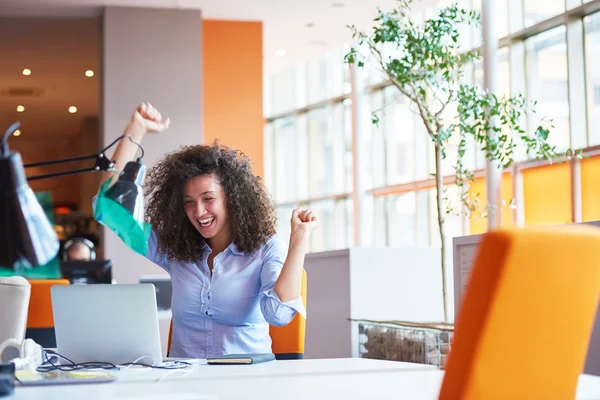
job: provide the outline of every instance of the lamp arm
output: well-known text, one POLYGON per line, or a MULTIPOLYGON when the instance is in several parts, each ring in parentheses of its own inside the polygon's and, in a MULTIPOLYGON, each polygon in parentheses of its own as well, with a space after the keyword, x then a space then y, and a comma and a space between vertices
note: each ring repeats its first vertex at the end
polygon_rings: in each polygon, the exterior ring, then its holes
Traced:
POLYGON ((32 181, 51 178, 64 176, 81 173, 97 171, 98 170, 94 167, 89 167, 91 168, 85 168, 55 173, 52 173, 40 175, 29 177, 27 177, 27 181, 32 181))
POLYGON ((141 163, 141 159, 144 155, 144 151, 140 144, 133 140, 130 135, 126 134, 118 138, 106 147, 99 153, 90 155, 41 162, 25 164, 23 167, 28 168, 52 165, 89 160, 93 159, 97 160, 94 167, 78 169, 55 173, 51 173, 29 177, 26 180, 31 181, 50 178, 95 171, 108 171, 114 168, 115 163, 106 157, 105 152, 118 142, 124 138, 127 138, 141 149, 142 153, 138 159, 141 163))

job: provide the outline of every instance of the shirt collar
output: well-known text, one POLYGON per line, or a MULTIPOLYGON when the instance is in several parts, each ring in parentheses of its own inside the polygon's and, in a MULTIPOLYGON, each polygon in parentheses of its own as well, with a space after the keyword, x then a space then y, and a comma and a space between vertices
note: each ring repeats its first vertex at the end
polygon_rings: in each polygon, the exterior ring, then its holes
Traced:
MULTIPOLYGON (((239 255, 243 255, 246 253, 242 251, 238 248, 238 247, 233 241, 228 247, 234 254, 239 255)), ((205 253, 210 251, 211 250, 209 245, 205 242, 203 246, 202 251, 205 253)))
POLYGON ((237 255, 244 255, 244 252, 239 249, 237 245, 233 242, 229 245, 229 247, 227 248, 231 249, 232 252, 237 255))

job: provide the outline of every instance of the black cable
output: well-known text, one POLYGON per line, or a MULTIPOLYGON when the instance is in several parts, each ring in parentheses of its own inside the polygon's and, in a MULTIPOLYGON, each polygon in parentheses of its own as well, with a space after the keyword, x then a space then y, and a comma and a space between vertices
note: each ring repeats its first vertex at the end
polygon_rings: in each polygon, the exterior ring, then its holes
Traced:
POLYGON ((137 145, 141 151, 141 156, 137 159, 139 163, 141 160, 144 156, 145 153, 143 148, 138 142, 134 141, 130 135, 129 134, 123 135, 127 137, 133 143, 137 145))
POLYGON ((148 367, 154 369, 174 370, 190 368, 193 364, 183 361, 173 361, 168 364, 170 365, 163 365, 155 366, 138 362, 132 363, 127 363, 116 365, 112 363, 104 362, 94 362, 96 361, 81 363, 76 363, 68 358, 52 350, 45 350, 46 363, 51 365, 42 365, 37 368, 37 372, 49 372, 58 370, 64 372, 95 369, 117 369, 121 366, 134 366, 132 365, 148 367), (49 356, 49 354, 59 357, 69 363, 65 365, 55 364, 49 356))

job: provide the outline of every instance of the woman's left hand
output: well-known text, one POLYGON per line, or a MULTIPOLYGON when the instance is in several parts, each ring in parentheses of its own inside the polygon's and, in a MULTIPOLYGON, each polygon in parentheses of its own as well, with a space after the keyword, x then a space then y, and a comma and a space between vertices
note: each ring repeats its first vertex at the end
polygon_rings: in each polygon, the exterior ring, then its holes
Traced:
POLYGON ((312 232, 320 226, 320 222, 316 216, 311 210, 298 208, 298 209, 293 210, 291 220, 291 228, 292 232, 299 231, 304 231, 308 233, 312 232))

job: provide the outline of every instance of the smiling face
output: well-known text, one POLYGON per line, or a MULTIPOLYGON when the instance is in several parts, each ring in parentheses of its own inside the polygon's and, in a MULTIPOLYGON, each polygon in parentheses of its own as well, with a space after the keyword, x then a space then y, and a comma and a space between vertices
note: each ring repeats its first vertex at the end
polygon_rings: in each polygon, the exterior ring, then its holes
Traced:
POLYGON ((221 251, 232 242, 229 218, 226 205, 226 200, 224 191, 217 177, 213 174, 197 176, 186 181, 184 189, 184 198, 185 212, 188 219, 213 250, 221 251))

